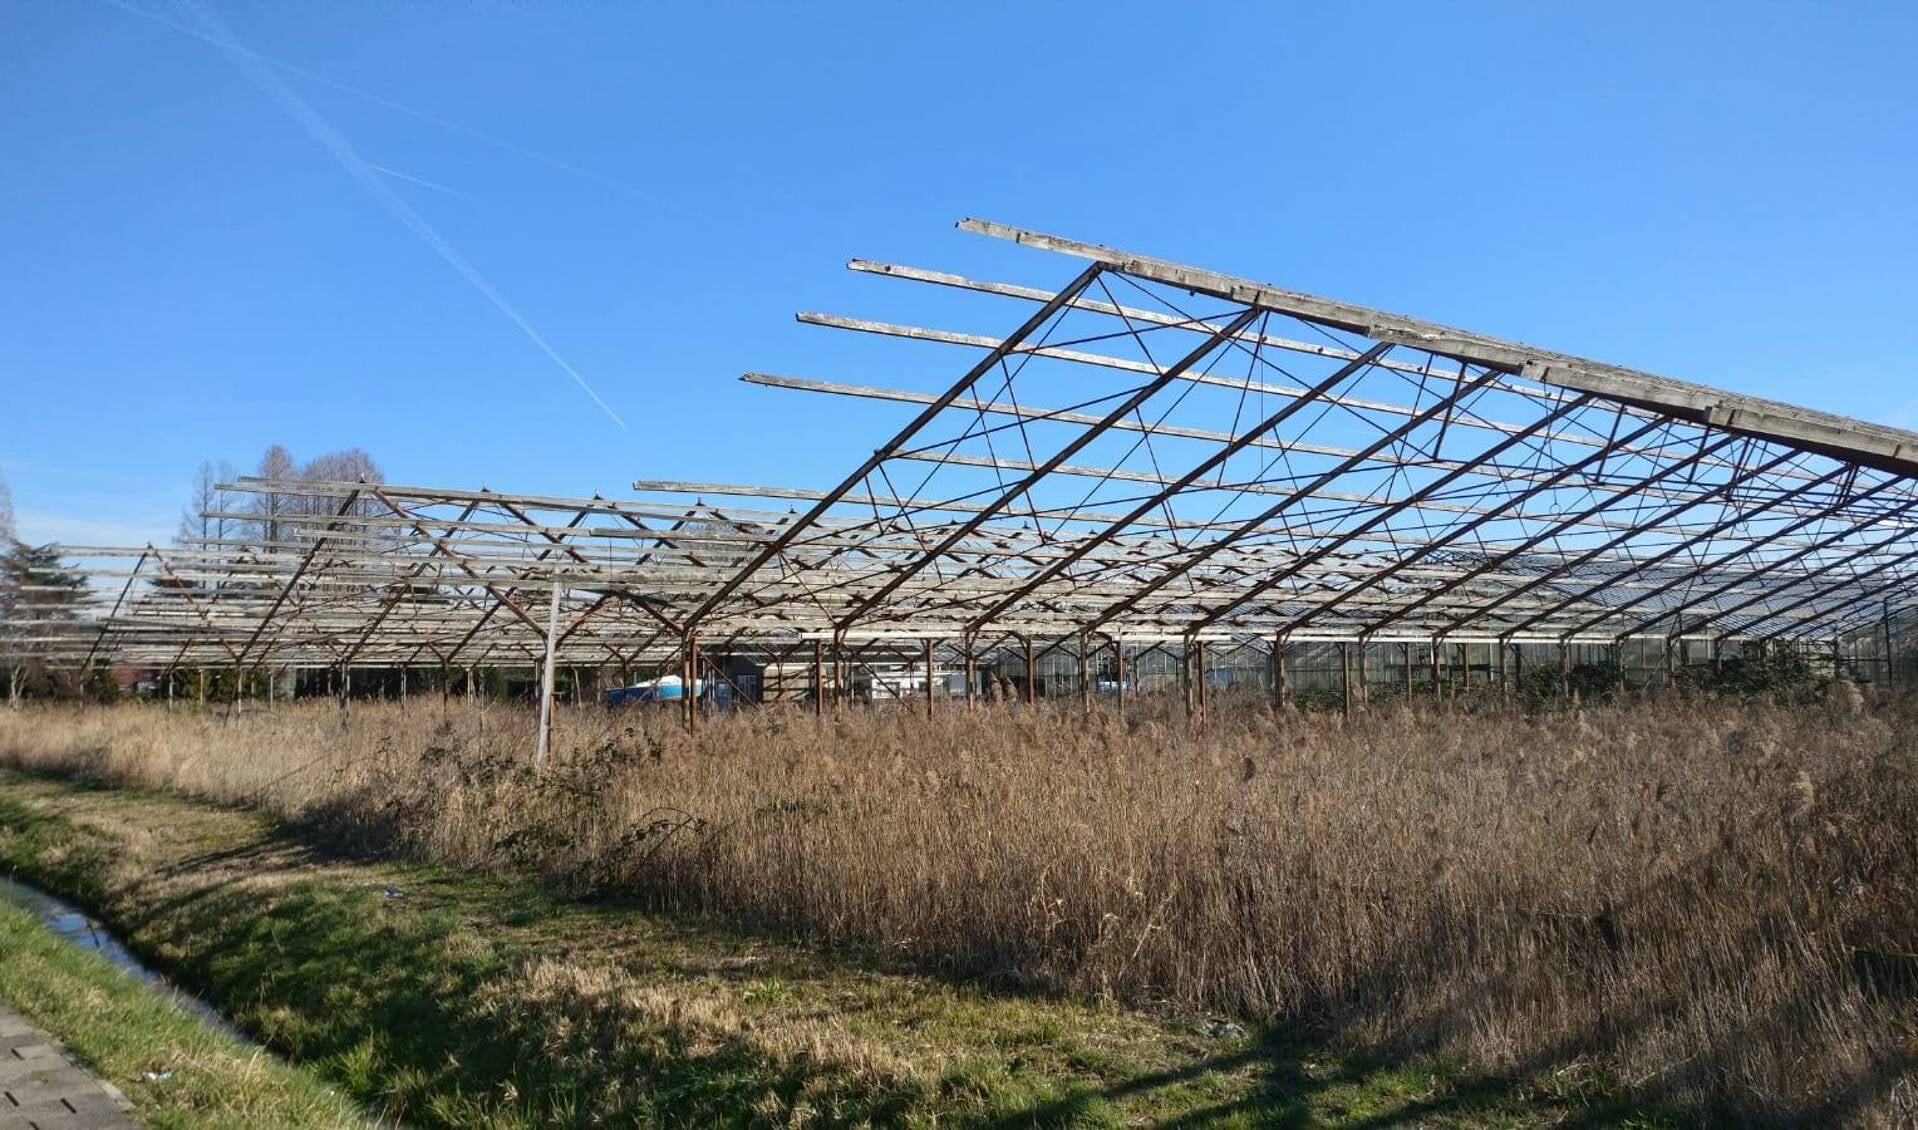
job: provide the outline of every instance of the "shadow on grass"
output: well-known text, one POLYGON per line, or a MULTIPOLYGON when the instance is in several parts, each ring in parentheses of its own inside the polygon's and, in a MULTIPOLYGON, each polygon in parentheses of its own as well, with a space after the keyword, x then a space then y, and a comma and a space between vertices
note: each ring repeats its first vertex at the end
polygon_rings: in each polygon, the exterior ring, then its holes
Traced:
POLYGON ((318 1063, 357 1099, 407 1123, 448 1126, 597 1124, 601 1122, 735 1124, 754 1121, 805 1096, 842 1112, 833 1121, 891 1122, 919 1096, 908 1090, 878 1088, 800 1059, 776 1063, 745 1041, 671 1025, 643 1026, 583 998, 575 1008, 518 1007, 525 999, 499 990, 524 974, 523 953, 478 942, 452 914, 390 906, 381 893, 302 883, 268 894, 244 886, 210 890, 145 927, 182 953, 175 964, 182 978, 236 1009, 234 1019, 295 1059, 318 1063), (179 945, 195 938, 219 939, 218 945, 179 945))
MULTIPOLYGON (((1089 1123, 1112 1101, 1192 1083, 1210 1074, 1234 1072, 1250 1067, 1258 1069, 1261 1077, 1257 1091, 1186 1112, 1160 1125, 1183 1126, 1207 1126, 1234 1120, 1263 1127, 1305 1127, 1313 1124, 1315 1116, 1309 1099, 1316 1084, 1327 1080, 1314 1080, 1290 1045, 1274 1041, 1201 1059, 1177 1068, 1139 1075, 1103 1089, 1079 1088, 1066 1096, 1000 1117, 989 1125, 1007 1130, 1035 1125, 1064 1126, 1089 1123)), ((1350 1078, 1350 1071, 1341 1071, 1337 1078, 1350 1078)))
MULTIPOLYGON (((1627 1082, 1574 1070, 1591 1062, 1591 1054, 1682 1011, 1687 987, 1680 985, 1637 1001, 1630 1011, 1607 1014, 1539 1049, 1504 1072, 1486 1073, 1416 1056, 1354 1055, 1329 1068, 1314 1063, 1328 1048, 1350 1043, 1329 1032, 1308 1040, 1276 1035, 1171 1070, 1139 1075, 1101 1089, 1087 1088, 1013 1112, 994 1123, 1000 1127, 1082 1124, 1112 1101, 1178 1088, 1211 1074, 1252 1071, 1258 1084, 1219 1101, 1190 1107, 1157 1124, 1170 1127, 1297 1127, 1330 1125, 1349 1130, 1372 1130, 1411 1125, 1507 1125, 1544 1119, 1558 1127, 1675 1127, 1697 1125, 1812 1127, 1854 1124, 1918 1074, 1918 1044, 1886 1050, 1846 1076, 1838 1088, 1818 1096, 1771 1095, 1745 1106, 1724 1103, 1700 1109, 1695 1096, 1682 1096, 1684 1082, 1731 1074, 1740 1049, 1735 1041, 1723 1042, 1688 1062, 1673 1064, 1660 1077, 1627 1082)), ((1813 986, 1803 985, 1752 1021, 1755 1029, 1804 1027, 1818 1022, 1813 986)), ((1749 966, 1777 941, 1756 925, 1746 935, 1726 941, 1749 966)), ((1407 1030, 1439 1032, 1466 1021, 1459 1006, 1404 1020, 1407 1030)), ((1371 976, 1386 982, 1394 976, 1390 958, 1376 962, 1371 976)), ((1410 959, 1427 940, 1414 933, 1398 949, 1410 959)), ((1360 999, 1374 990, 1361 981, 1351 991, 1360 999)), ((1903 1106, 1891 1118, 1911 1117, 1903 1106)))
MULTIPOLYGON (((1200 1059, 1175 1069, 1139 1075, 1103 1089, 1081 1088, 1064 1097, 1005 1114, 989 1124, 999 1130, 1039 1125, 1062 1126, 1095 1124, 1112 1102, 1186 1086, 1215 1074, 1253 1072, 1257 1082, 1230 1097, 1188 1107, 1153 1124, 1169 1128, 1238 1127, 1278 1130, 1333 1125, 1352 1129, 1417 1125, 1477 1125, 1481 1119, 1509 1124, 1537 1121, 1544 1112, 1520 1081, 1505 1077, 1466 1075, 1416 1059, 1352 1057, 1330 1067, 1313 1062, 1323 1056, 1320 1046, 1272 1035, 1250 1046, 1200 1059)), ((1660 1122, 1643 1107, 1620 1103, 1615 1107, 1594 1107, 1570 1116, 1561 1111, 1551 1120, 1554 1125, 1580 1124, 1586 1116, 1601 1115, 1592 1125, 1609 1125, 1621 1117, 1646 1127, 1660 1122)))

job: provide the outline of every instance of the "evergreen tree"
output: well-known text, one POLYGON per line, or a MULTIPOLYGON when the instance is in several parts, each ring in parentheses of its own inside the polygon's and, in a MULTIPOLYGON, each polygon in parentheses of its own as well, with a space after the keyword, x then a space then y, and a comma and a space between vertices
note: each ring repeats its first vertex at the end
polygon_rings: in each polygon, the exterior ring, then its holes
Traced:
POLYGON ((67 568, 53 545, 33 547, 10 536, 0 554, 0 621, 8 638, 0 642, 8 672, 8 701, 16 703, 22 694, 53 694, 65 689, 42 658, 60 636, 85 634, 80 621, 87 591, 85 574, 67 568))

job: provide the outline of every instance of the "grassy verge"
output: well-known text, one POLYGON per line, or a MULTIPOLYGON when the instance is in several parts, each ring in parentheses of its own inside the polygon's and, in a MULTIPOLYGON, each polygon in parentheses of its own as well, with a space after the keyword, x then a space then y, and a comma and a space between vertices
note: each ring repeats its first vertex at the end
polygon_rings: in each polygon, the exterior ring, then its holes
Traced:
POLYGON ((147 1126, 188 1130, 227 1126, 320 1128, 365 1126, 366 1121, 352 1104, 310 1074, 241 1045, 92 952, 60 939, 25 910, 0 904, 0 998, 42 1030, 58 1037, 81 1062, 126 1093, 147 1126))
POLYGON ((1605 1105, 1614 1088, 1599 1073, 1561 1066, 1543 1078, 1493 1079, 1452 1061, 1368 1062, 1237 1026, 1005 993, 886 969, 885 961, 604 906, 557 901, 532 884, 327 855, 254 813, 0 772, 0 867, 92 907, 137 951, 216 1003, 244 1029, 384 1115, 417 1125, 509 1127, 581 1124, 766 1124, 1371 1126, 1650 1122, 1605 1105))

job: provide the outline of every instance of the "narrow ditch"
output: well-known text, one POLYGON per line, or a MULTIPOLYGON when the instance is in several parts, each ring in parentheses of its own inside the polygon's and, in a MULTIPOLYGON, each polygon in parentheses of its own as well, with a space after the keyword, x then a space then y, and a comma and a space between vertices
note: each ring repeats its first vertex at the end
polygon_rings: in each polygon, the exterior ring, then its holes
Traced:
POLYGON ((77 907, 28 884, 0 875, 0 901, 19 907, 32 914, 59 937, 82 948, 99 953, 115 965, 160 994, 179 1004, 204 1022, 249 1047, 255 1046, 255 1042, 238 1030, 202 999, 177 987, 161 975, 145 966, 101 922, 77 907))

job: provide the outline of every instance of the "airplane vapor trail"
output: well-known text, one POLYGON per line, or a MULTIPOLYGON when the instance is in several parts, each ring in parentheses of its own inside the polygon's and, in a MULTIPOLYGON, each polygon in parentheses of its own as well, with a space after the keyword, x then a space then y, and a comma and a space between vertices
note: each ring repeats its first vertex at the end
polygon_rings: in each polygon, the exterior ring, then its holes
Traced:
POLYGON ((478 200, 478 198, 469 193, 387 167, 369 162, 367 167, 386 176, 446 194, 471 200, 478 200))
POLYGON ((342 166, 359 185, 467 281, 576 384, 622 430, 628 429, 624 421, 582 376, 470 261, 457 251, 364 160, 345 137, 296 92, 270 67, 263 57, 240 44, 214 12, 197 3, 189 8, 205 30, 198 36, 218 46, 252 82, 266 93, 342 166))
POLYGON ((623 193, 670 210, 679 211, 670 201, 644 192, 630 185, 502 137, 453 121, 279 58, 259 52, 231 40, 224 41, 213 35, 125 0, 106 0, 122 10, 234 53, 242 53, 266 65, 379 106, 535 161, 560 171, 618 190, 623 193))

